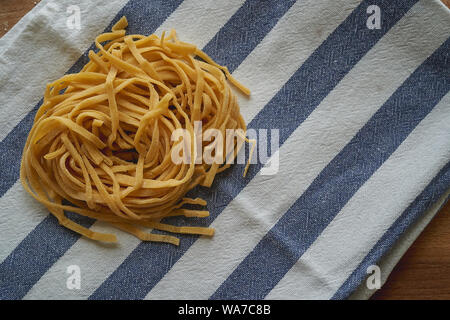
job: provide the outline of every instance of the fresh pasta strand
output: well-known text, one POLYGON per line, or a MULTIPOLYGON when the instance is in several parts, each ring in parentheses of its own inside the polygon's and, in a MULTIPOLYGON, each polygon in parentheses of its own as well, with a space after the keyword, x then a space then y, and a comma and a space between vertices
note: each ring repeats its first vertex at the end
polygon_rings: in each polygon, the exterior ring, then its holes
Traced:
MULTIPOLYGON (((36 115, 23 152, 20 173, 20 179, 25 189, 57 218, 60 224, 90 239, 108 242, 117 242, 115 235, 101 233, 82 227, 64 215, 65 210, 106 222, 145 241, 165 242, 178 245, 180 240, 174 236, 148 233, 143 228, 160 230, 172 233, 183 233, 212 236, 215 229, 203 227, 171 226, 160 221, 169 216, 208 217, 208 211, 183 208, 186 204, 205 206, 206 202, 202 199, 185 198, 185 194, 197 185, 211 186, 216 174, 226 169, 230 164, 224 164, 227 157, 235 158, 242 144, 233 141, 234 153, 221 155, 221 163, 195 162, 199 148, 214 147, 219 141, 201 141, 198 146, 193 124, 200 120, 203 130, 216 129, 223 134, 229 129, 246 131, 246 126, 228 81, 245 94, 250 94, 249 90, 232 77, 227 68, 219 65, 194 45, 182 42, 178 39, 174 30, 161 36, 126 35, 127 20, 123 16, 112 28, 111 32, 99 35, 95 40, 98 52, 89 51, 89 61, 79 73, 66 75, 46 86, 43 103, 36 115), (191 156, 188 162, 174 163, 170 157, 175 148, 180 147, 181 141, 172 141, 172 135, 176 129, 186 130, 192 138, 187 146, 191 156)), ((241 139, 252 143, 252 154, 255 141, 247 139, 240 133, 241 139)), ((249 158, 244 171, 245 176, 250 162, 249 158)))

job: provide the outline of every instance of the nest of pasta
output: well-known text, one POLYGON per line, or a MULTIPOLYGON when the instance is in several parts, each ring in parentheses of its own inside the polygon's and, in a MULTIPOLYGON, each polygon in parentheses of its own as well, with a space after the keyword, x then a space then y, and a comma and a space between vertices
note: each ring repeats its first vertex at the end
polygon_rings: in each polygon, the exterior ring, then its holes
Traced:
MULTIPOLYGON (((210 187, 216 174, 230 166, 230 158, 234 159, 242 143, 233 139, 233 152, 221 155, 223 161, 216 161, 210 164, 196 161, 199 147, 194 129, 195 120, 201 122, 203 131, 212 128, 219 130, 225 137, 227 129, 246 131, 246 127, 235 96, 231 90, 228 81, 247 95, 248 90, 236 81, 229 72, 193 45, 179 41, 174 31, 167 36, 124 35, 127 22, 124 16, 109 32, 99 35, 95 41, 98 51, 89 51, 89 61, 79 73, 66 75, 47 85, 42 106, 38 110, 24 149, 21 166, 21 180, 26 190, 47 207, 63 226, 94 240, 117 242, 115 235, 96 232, 76 223, 64 214, 66 210, 106 222, 145 241, 157 241, 179 245, 179 239, 171 235, 150 233, 148 228, 177 233, 185 233, 212 236, 215 229, 204 227, 174 226, 160 222, 162 218, 171 216, 204 217, 209 215, 208 211, 184 208, 186 204, 207 205, 203 199, 185 197, 188 191, 198 185, 210 187), (191 155, 188 162, 174 163, 171 153, 181 142, 172 140, 172 132, 180 128, 190 133, 192 138, 188 147, 191 155)), ((216 138, 206 142, 201 141, 203 148, 219 143, 216 138)))

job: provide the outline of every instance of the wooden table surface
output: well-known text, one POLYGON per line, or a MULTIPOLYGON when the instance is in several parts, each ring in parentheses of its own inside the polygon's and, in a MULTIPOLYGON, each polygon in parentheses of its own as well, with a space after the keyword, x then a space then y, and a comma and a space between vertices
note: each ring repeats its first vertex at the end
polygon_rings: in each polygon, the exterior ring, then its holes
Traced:
MULTIPOLYGON (((392 272, 384 286, 371 298, 376 299, 450 299, 450 201, 441 210, 405 254, 392 272)), ((15 23, 37 4, 40 0, 0 0, 0 37, 13 27, 15 23)), ((450 9, 450 0, 442 0, 447 5, 450 9)))

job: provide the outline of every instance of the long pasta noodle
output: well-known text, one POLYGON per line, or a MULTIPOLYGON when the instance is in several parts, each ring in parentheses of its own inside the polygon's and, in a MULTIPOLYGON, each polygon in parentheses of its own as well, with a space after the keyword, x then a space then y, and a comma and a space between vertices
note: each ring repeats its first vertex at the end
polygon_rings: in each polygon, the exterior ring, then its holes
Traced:
MULTIPOLYGON (((227 157, 235 158, 244 141, 251 142, 240 133, 241 141, 233 141, 234 149, 232 154, 219 154, 220 161, 196 163, 196 159, 200 149, 211 150, 221 142, 225 147, 225 141, 197 141, 197 134, 194 130, 196 120, 202 122, 202 130, 217 129, 224 135, 228 129, 246 131, 246 126, 229 83, 248 96, 249 90, 232 77, 227 68, 219 65, 194 45, 179 41, 174 30, 161 36, 126 35, 127 20, 124 16, 109 32, 99 35, 95 40, 97 51, 89 51, 89 61, 79 73, 66 75, 47 85, 42 105, 37 112, 23 151, 20 173, 20 178, 24 188, 56 217, 61 225, 93 240, 116 242, 116 235, 102 233, 86 228, 69 219, 63 211, 69 211, 108 223, 145 241, 165 242, 178 245, 180 239, 171 235, 150 233, 151 228, 175 234, 183 233, 212 236, 215 230, 207 227, 175 226, 160 222, 163 218, 172 216, 207 217, 210 213, 189 206, 206 206, 204 199, 185 197, 188 191, 199 185, 209 187, 217 174, 229 167, 227 157), (191 156, 188 162, 174 163, 171 158, 174 148, 179 148, 182 142, 171 139, 176 129, 184 129, 192 137, 186 147, 191 156)), ((244 171, 245 177, 249 162, 244 171)))

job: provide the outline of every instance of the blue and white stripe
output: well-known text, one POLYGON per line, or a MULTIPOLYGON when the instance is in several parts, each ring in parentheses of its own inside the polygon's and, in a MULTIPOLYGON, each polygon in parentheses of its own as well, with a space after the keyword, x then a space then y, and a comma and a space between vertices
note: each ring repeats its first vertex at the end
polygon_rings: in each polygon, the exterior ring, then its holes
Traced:
MULTIPOLYGON (((252 98, 240 98, 241 111, 250 128, 280 129, 280 149, 275 151, 280 158, 280 171, 274 176, 259 175, 262 165, 252 165, 245 180, 241 178, 242 166, 235 165, 220 176, 210 189, 200 188, 194 192, 206 199, 211 216, 199 222, 218 228, 212 240, 183 235, 179 248, 166 244, 142 243, 130 235, 117 231, 120 243, 116 246, 106 246, 91 242, 59 226, 54 218, 26 195, 17 181, 21 150, 38 104, 31 108, 39 99, 39 79, 43 66, 36 65, 33 88, 21 97, 12 97, 13 84, 2 73, 0 95, 7 97, 4 112, 15 114, 0 132, 0 197, 0 299, 62 298, 85 299, 174 299, 276 299, 299 298, 342 299, 348 297, 364 279, 366 268, 380 259, 406 229, 450 188, 450 131, 448 126, 450 114, 450 14, 438 1, 416 0, 389 1, 331 0, 274 1, 234 0, 220 5, 214 0, 155 1, 112 1, 109 8, 88 8, 94 12, 100 10, 109 24, 89 29, 96 34, 125 14, 130 21, 129 32, 147 34, 175 28, 182 39, 195 43, 220 63, 227 65, 235 77, 251 88, 252 98), (74 263, 82 269, 82 290, 66 289, 66 267, 74 263), (371 30, 366 27, 368 5, 378 5, 382 13, 381 30, 371 30), (12 112, 21 98, 19 113, 12 112)), ((50 0, 35 9, 45 13, 29 15, 9 48, 0 50, 0 61, 7 59, 15 44, 27 39, 45 17, 59 17, 50 0)), ((66 55, 67 60, 50 71, 49 79, 65 71, 76 58, 66 55)), ((105 224, 81 217, 73 217, 82 224, 100 230, 111 230, 105 224)), ((89 32, 85 37, 72 35, 82 51, 93 37, 89 32)), ((84 53, 67 72, 77 71, 87 61, 84 53)), ((184 219, 172 219, 176 224, 184 219)))

